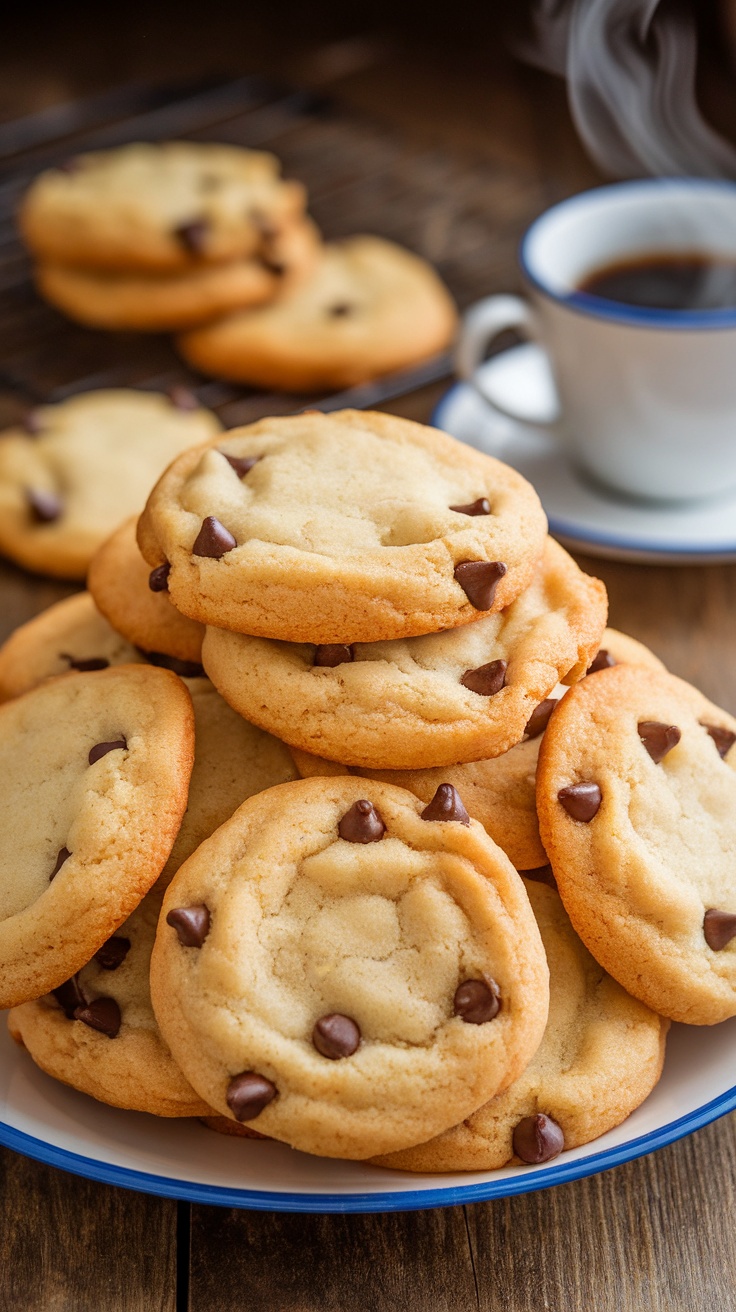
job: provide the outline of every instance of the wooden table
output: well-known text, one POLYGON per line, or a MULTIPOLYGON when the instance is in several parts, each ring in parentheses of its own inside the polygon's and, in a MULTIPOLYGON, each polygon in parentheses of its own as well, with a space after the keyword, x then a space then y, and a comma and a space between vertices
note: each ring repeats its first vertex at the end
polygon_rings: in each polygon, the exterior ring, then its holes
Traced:
MULTIPOLYGON (((229 1211, 162 1200, 84 1181, 0 1149, 0 1312, 236 1312, 318 1312, 496 1309, 512 1312, 708 1312, 736 1308, 736 1117, 731 1116, 656 1154, 579 1183, 498 1202, 416 1213, 324 1217, 229 1211)), ((418 171, 434 204, 417 244, 449 263, 458 247, 477 254, 478 280, 472 294, 514 288, 513 246, 529 218, 553 200, 596 181, 574 138, 560 85, 520 67, 503 54, 492 20, 484 30, 478 18, 449 45, 438 32, 422 33, 420 42, 387 11, 378 37, 321 5, 307 34, 297 6, 288 9, 295 26, 275 40, 275 20, 240 19, 248 56, 232 58, 237 19, 231 13, 219 46, 221 64, 236 73, 255 68, 336 92, 402 146, 406 169, 418 171)), ((736 567, 643 568, 581 558, 583 566, 603 578, 609 590, 611 622, 652 646, 672 670, 697 683, 714 701, 736 709, 736 567)), ((73 44, 64 14, 52 15, 30 55, 22 17, 17 17, 0 64, 16 115, 132 74, 162 77, 212 67, 212 33, 201 18, 182 29, 166 4, 151 18, 155 39, 146 46, 120 25, 102 67, 91 58, 102 42, 99 30, 75 27, 73 44)), ((1 636, 72 589, 28 576, 0 566, 1 636)), ((385 407, 425 421, 443 386, 434 384, 385 407)))

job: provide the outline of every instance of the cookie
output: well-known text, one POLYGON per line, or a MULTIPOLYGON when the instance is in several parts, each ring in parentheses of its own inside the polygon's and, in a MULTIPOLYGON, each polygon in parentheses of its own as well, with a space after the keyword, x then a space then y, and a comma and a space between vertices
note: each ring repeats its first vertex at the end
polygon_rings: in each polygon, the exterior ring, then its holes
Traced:
POLYGON ((88 588, 98 608, 113 627, 153 663, 162 665, 185 677, 195 677, 202 674, 201 655, 205 627, 181 614, 170 602, 166 577, 159 571, 151 571, 138 550, 136 539, 136 516, 119 527, 100 547, 91 561, 87 579, 88 588))
POLYGON ((23 199, 18 218, 21 236, 39 260, 89 269, 161 273, 189 270, 203 264, 227 262, 258 255, 277 230, 303 213, 306 193, 299 183, 281 181, 279 161, 271 154, 228 145, 177 141, 160 143, 133 143, 118 148, 75 156, 63 167, 46 170, 36 178, 23 199))
POLYGON ((434 429, 386 414, 345 410, 327 415, 317 412, 267 419, 233 431, 177 459, 157 482, 139 522, 138 543, 150 567, 169 565, 168 585, 174 605, 190 618, 219 627, 298 642, 349 643, 407 636, 457 626, 504 608, 529 584, 544 547, 546 520, 534 490, 517 472, 434 429))
POLYGON ((220 423, 212 413, 197 406, 190 395, 179 389, 168 396, 140 391, 115 389, 83 393, 57 404, 40 407, 29 416, 27 430, 12 428, 0 433, 0 552, 29 570, 69 579, 83 578, 93 554, 118 524, 141 509, 151 487, 164 468, 185 450, 220 431, 220 423))
POLYGON ((541 833, 569 919, 594 957, 623 987, 660 1014, 692 1024, 712 1024, 736 1013, 736 721, 684 682, 664 672, 619 665, 588 676, 564 697, 551 719, 541 747, 537 775, 537 802, 541 833))
POLYGON ((0 769, 4 782, 0 803, 0 1009, 38 997, 61 985, 86 963, 133 910, 158 877, 169 856, 185 810, 194 749, 192 701, 183 682, 169 672, 142 665, 69 675, 46 683, 0 707, 0 769))
POLYGON ((205 669, 226 700, 238 710, 291 745, 346 764, 377 769, 411 769, 453 765, 500 755, 521 740, 532 715, 571 667, 583 673, 599 647, 606 619, 606 594, 602 583, 582 573, 562 547, 548 538, 543 560, 529 588, 502 612, 446 632, 388 642, 321 647, 310 644, 296 645, 208 628, 201 653, 205 669))
POLYGON ((376 1160, 375 1164, 402 1170, 425 1172, 489 1171, 511 1164, 540 1164, 565 1151, 587 1143, 621 1123, 647 1097, 661 1076, 668 1023, 628 994, 598 966, 574 932, 557 893, 540 882, 524 881, 539 927, 550 970, 550 1015, 541 1045, 523 1074, 506 1090, 454 1128, 427 1143, 376 1160))
POLYGON ((97 609, 89 593, 83 592, 57 603, 14 631, 0 648, 0 702, 31 690, 46 679, 72 671, 88 673, 116 665, 142 662, 145 658, 111 627, 97 609))
POLYGON ((76 322, 98 329, 158 332, 179 331, 211 321, 231 312, 272 300, 309 272, 317 258, 319 238, 314 226, 307 219, 291 223, 264 247, 263 257, 202 266, 185 271, 160 275, 90 269, 43 262, 35 270, 36 288, 46 300, 76 322))
MULTIPOLYGON (((666 669, 664 663, 644 644, 630 636, 612 628, 606 628, 602 636, 600 648, 592 660, 586 673, 594 673, 617 664, 635 665, 662 671, 666 669)), ((578 677, 565 676, 562 683, 574 683, 578 681, 578 677)), ((578 671, 572 671, 573 676, 578 676, 578 671)))
POLYGON ((177 345, 185 360, 202 373, 268 389, 305 392, 346 388, 415 364, 447 348, 457 328, 457 313, 451 297, 432 267, 413 253, 378 237, 358 236, 325 247, 311 277, 271 304, 233 315, 180 336, 177 345))
POLYGON ((249 800, 181 867, 167 893, 152 958, 151 986, 154 1009, 165 1040, 191 1084, 214 1111, 313 1154, 360 1159, 426 1139, 428 1124, 447 1126, 463 1118, 519 1074, 538 1046, 547 1016, 547 967, 535 922, 522 883, 505 856, 466 813, 454 789, 442 789, 428 808, 403 789, 342 777, 288 783, 249 800))

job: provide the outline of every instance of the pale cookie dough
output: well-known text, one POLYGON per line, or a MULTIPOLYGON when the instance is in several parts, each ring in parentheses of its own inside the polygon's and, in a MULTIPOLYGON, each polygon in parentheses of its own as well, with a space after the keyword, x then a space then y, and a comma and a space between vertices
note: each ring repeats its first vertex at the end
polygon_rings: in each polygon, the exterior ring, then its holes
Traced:
POLYGON ((31 690, 46 679, 75 670, 84 674, 116 665, 143 662, 144 657, 112 628, 96 607, 89 593, 82 592, 57 603, 14 631, 0 648, 0 702, 31 690))
POLYGON ((155 486, 139 522, 138 542, 151 567, 170 563, 169 589, 173 602, 185 615, 212 625, 273 638, 319 643, 375 641, 459 626, 506 607, 529 584, 544 547, 546 520, 533 488, 515 471, 434 429, 386 414, 348 410, 327 414, 317 412, 267 419, 228 433, 175 461, 155 486))
POLYGON ((226 262, 259 254, 278 229, 303 213, 306 193, 300 183, 281 181, 279 161, 273 155, 229 145, 194 142, 132 143, 118 148, 74 156, 65 167, 46 170, 36 178, 23 199, 19 214, 20 233, 33 254, 41 260, 90 269, 161 273, 191 269, 203 264, 226 262))
POLYGON ((169 672, 142 665, 128 665, 86 674, 76 673, 55 679, 0 707, 0 774, 4 782, 0 797, 0 1009, 36 998, 59 986, 85 964, 130 913, 157 879, 169 856, 185 810, 194 750, 192 701, 183 682, 169 672))
POLYGON ((169 600, 167 578, 152 571, 141 555, 136 542, 137 517, 132 517, 117 529, 100 547, 91 562, 86 583, 98 608, 113 627, 155 664, 162 665, 187 678, 202 674, 201 655, 204 626, 182 615, 169 600))
POLYGON ((328 649, 331 664, 320 664, 325 650, 312 644, 296 645, 208 628, 201 654, 206 671, 224 697, 240 712, 295 747, 347 764, 375 769, 411 769, 453 765, 500 755, 521 740, 533 712, 573 666, 582 675, 599 647, 606 620, 606 594, 602 583, 584 574, 562 547, 548 538, 542 562, 527 590, 500 614, 488 616, 470 625, 422 637, 328 649))
POLYGON ((204 373, 264 388, 300 392, 346 388, 418 363, 448 347, 457 328, 457 312, 451 297, 432 267, 413 253, 377 237, 359 236, 326 246, 312 275, 272 304, 236 314, 179 336, 178 347, 189 364, 204 373))
POLYGON ((541 834, 570 920, 597 961, 630 992, 662 1015, 692 1024, 712 1024, 736 1013, 736 721, 689 685, 669 674, 621 665, 590 675, 567 694, 550 720, 541 748, 537 776, 537 801, 541 834))
POLYGON ((215 1111, 306 1151, 333 1157, 362 1158, 419 1142, 460 1120, 517 1077, 537 1049, 546 1021, 548 1002, 547 968, 539 934, 522 883, 505 856, 466 813, 452 788, 428 808, 406 791, 369 781, 342 778, 305 780, 275 788, 248 801, 181 867, 167 893, 152 958, 151 985, 154 1009, 164 1036, 190 1083, 215 1111))
POLYGON ((544 1038, 531 1063, 513 1085, 455 1127, 426 1144, 376 1159, 376 1164, 402 1170, 423 1172, 490 1171, 511 1164, 539 1164, 566 1150, 586 1144, 622 1122, 647 1097, 661 1076, 668 1023, 628 994, 598 966, 574 932, 557 893, 541 883, 524 881, 539 927, 550 970, 550 1011, 544 1038))
POLYGON ((167 465, 188 448, 216 434, 221 426, 216 416, 204 408, 182 408, 177 391, 173 399, 157 393, 118 389, 89 392, 32 411, 27 432, 17 426, 0 433, 0 552, 31 571, 67 578, 83 578, 92 556, 114 527, 141 509, 153 483, 167 465))

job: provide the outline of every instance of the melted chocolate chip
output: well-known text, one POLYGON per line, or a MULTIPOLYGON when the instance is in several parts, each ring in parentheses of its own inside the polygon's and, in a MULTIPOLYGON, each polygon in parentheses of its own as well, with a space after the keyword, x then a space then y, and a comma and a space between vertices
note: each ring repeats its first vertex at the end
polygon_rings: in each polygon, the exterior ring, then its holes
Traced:
POLYGON ((52 991, 54 997, 64 1011, 68 1019, 72 1020, 76 1010, 86 1005, 87 999, 80 985, 78 974, 76 974, 52 991))
POLYGON ((119 1031, 121 1023, 121 1013, 118 1004, 114 999, 107 997, 100 997, 75 1009, 73 1018, 112 1039, 116 1037, 119 1031))
POLYGON ((168 591, 168 582, 171 566, 169 562, 165 562, 151 570, 148 581, 149 589, 153 592, 163 592, 168 591))
POLYGON ((315 1047, 325 1058, 335 1060, 352 1055, 360 1046, 361 1034, 359 1026, 350 1017, 337 1013, 332 1013, 319 1018, 314 1026, 312 1040, 315 1047))
POLYGON ((490 501, 486 497, 481 497, 471 503, 466 504, 452 505, 448 507, 451 511, 472 517, 489 515, 491 511, 490 501))
POLYGON ((586 675, 592 674, 604 669, 613 667, 617 663, 615 659, 607 649, 601 648, 596 655, 587 670, 586 675))
POLYGON ((226 1095, 227 1104, 237 1120, 241 1122, 255 1119, 260 1113, 277 1095, 277 1088, 270 1080, 253 1072, 243 1072, 233 1077, 229 1082, 226 1095))
POLYGON ((160 668, 168 669, 183 678, 195 678, 204 677, 205 672, 203 666, 199 663, 187 661, 158 652, 150 652, 139 649, 149 663, 160 668))
POLYGON ((483 611, 488 610, 492 607, 498 581, 507 573, 507 566, 501 562, 467 561, 458 564, 454 570, 454 577, 475 609, 483 611))
POLYGON ((498 1014, 501 1005, 499 987, 495 981, 485 976, 483 978, 467 980, 460 984, 455 992, 453 1004, 453 1013, 467 1023, 478 1025, 490 1021, 498 1014))
POLYGON ((95 658, 77 659, 66 653, 60 653, 60 658, 68 662, 70 668, 80 672, 92 672, 101 670, 109 667, 109 661, 105 658, 95 658))
POLYGON ((38 436, 43 430, 43 424, 39 410, 29 410, 25 415, 22 421, 23 428, 28 435, 33 436, 38 436))
POLYGON ((352 646, 344 644, 321 644, 316 646, 313 662, 314 666, 333 668, 344 663, 354 662, 354 650, 352 646))
POLYGON ((582 783, 567 786, 558 792, 558 799, 566 811, 573 819, 586 823, 592 821, 601 806, 602 796, 600 788, 595 782, 580 782, 582 783))
POLYGON ((166 921, 176 932, 181 945, 188 948, 201 948, 209 932, 211 920, 209 910, 204 903, 192 906, 173 909, 167 914, 166 921))
POLYGON ((199 400, 193 391, 188 387, 181 385, 175 385, 167 390, 167 394, 173 406, 178 410, 185 412, 190 412, 199 409, 199 400))
POLYGON ((716 909, 710 909, 705 912, 703 927, 706 942, 712 950, 719 951, 726 947, 736 936, 736 914, 726 912, 716 909))
POLYGON ((354 307, 348 303, 336 303, 329 307, 328 306, 327 314, 331 317, 335 318, 348 317, 353 313, 354 307))
POLYGON ((204 253, 209 230, 209 225, 206 219, 197 219, 180 225, 174 229, 174 234, 186 251, 195 255, 200 255, 204 253))
POLYGON ((378 812, 370 801, 362 799, 355 802, 340 820, 338 826, 339 836, 346 841, 366 844, 380 840, 387 830, 378 812))
POLYGON ((550 718, 557 704, 556 699, 544 699, 534 710, 529 718, 525 727, 525 733, 529 739, 535 738, 542 734, 546 729, 550 718))
POLYGON ((654 721, 641 721, 637 727, 639 736, 644 746, 655 764, 660 763, 665 756, 678 744, 681 738, 681 730, 676 726, 654 721))
POLYGON ((455 821, 469 826, 469 816, 455 787, 447 782, 439 785, 432 799, 421 813, 421 819, 428 821, 455 821))
POLYGON ((71 855, 71 853, 68 848, 63 847, 58 851, 56 862, 49 878, 49 882, 53 881, 63 865, 71 855))
POLYGON ((116 935, 107 940, 95 954, 95 959, 102 969, 112 971, 117 970, 127 956, 131 946, 130 940, 123 936, 116 935))
POLYGON ((467 670, 461 678, 460 683, 470 690, 482 696, 491 696, 496 694, 504 687, 507 667, 507 662, 503 660, 496 660, 475 669, 467 670))
POLYGON ((555 1158, 564 1148, 564 1134, 558 1123, 544 1114, 539 1113, 522 1119, 514 1129, 512 1141, 514 1153, 524 1162, 531 1164, 539 1164, 555 1158))
POLYGON ((107 742, 102 742, 97 744, 90 750, 88 760, 90 765, 92 765, 113 750, 127 749, 127 742, 125 738, 121 739, 107 742))
POLYGON ((700 722, 714 742, 721 758, 724 758, 736 741, 736 733, 722 727, 700 722))
POLYGON ((199 532, 192 548, 192 554, 200 556, 218 559, 236 547, 237 543, 233 536, 215 516, 208 516, 203 521, 199 532))
POLYGON ((286 265, 282 262, 263 256, 261 256, 261 265, 270 273, 277 277, 282 277, 286 272, 286 265))
POLYGON ((225 452, 220 452, 231 467, 240 479, 244 478, 250 471, 262 458, 261 456, 247 457, 239 457, 231 455, 225 452))
POLYGON ((28 487, 26 491, 26 499, 33 518, 37 523, 52 523, 61 517, 63 506, 60 497, 53 493, 28 487))

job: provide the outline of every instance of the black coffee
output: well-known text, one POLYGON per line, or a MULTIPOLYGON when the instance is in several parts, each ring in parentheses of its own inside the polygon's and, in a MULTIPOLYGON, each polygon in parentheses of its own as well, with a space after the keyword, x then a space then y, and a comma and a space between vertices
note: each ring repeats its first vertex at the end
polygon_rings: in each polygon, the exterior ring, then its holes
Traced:
POLYGON ((712 310, 736 307, 736 263, 699 254, 650 255, 607 265, 588 275, 577 289, 581 292, 628 305, 677 311, 692 310, 712 310))

